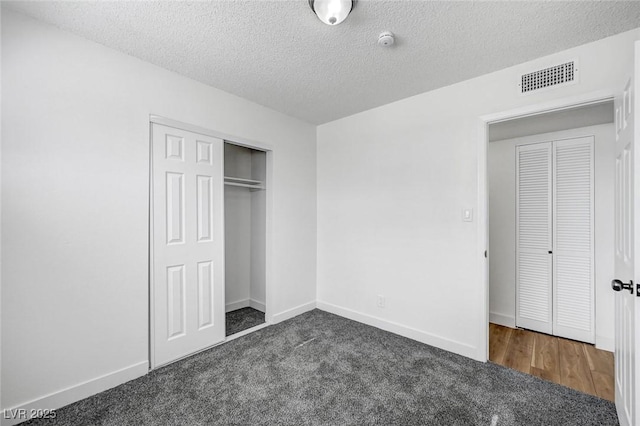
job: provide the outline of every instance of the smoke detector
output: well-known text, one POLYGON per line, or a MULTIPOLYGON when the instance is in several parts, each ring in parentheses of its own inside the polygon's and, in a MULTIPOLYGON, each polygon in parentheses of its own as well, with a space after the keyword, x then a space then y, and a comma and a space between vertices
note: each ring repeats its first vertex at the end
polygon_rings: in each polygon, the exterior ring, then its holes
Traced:
POLYGON ((395 40, 394 37, 393 33, 389 32, 390 31, 386 31, 382 33, 381 33, 378 38, 378 43, 379 45, 387 47, 393 45, 395 40))

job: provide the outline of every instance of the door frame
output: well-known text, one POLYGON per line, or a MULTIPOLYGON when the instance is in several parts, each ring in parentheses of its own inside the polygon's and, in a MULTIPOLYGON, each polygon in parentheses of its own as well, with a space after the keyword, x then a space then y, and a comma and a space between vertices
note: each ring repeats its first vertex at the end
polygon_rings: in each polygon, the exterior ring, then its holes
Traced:
POLYGON ((482 321, 480 323, 478 332, 481 337, 478 347, 477 359, 484 362, 489 360, 489 316, 490 310, 489 301, 489 230, 488 169, 487 163, 489 138, 488 133, 488 128, 491 124, 548 113, 561 111, 594 104, 613 101, 615 93, 608 91, 596 91, 588 93, 539 103, 534 103, 503 111, 479 116, 477 124, 478 136, 477 175, 478 186, 477 190, 478 198, 478 215, 477 240, 478 272, 481 279, 481 295, 480 300, 482 321), (488 253, 486 258, 484 252, 488 253))
POLYGON ((253 328, 231 336, 226 336, 224 341, 212 345, 194 353, 203 351, 272 324, 273 314, 272 274, 273 208, 273 172, 274 152, 271 145, 261 142, 213 130, 171 119, 150 113, 149 118, 149 194, 148 251, 149 255, 148 262, 148 338, 149 370, 154 369, 155 362, 154 345, 154 303, 154 290, 153 286, 154 278, 152 261, 154 256, 153 249, 153 163, 152 159, 153 149, 153 124, 158 124, 220 139, 228 143, 265 152, 266 156, 266 202, 265 211, 266 215, 265 256, 265 323, 253 328))

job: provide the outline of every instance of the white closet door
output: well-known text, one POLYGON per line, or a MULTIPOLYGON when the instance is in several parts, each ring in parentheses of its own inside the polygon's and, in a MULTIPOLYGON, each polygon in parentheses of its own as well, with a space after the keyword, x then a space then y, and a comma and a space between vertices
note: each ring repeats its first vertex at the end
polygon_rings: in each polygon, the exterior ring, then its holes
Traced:
POLYGON ((154 124, 152 139, 152 282, 152 347, 152 366, 156 367, 170 362, 222 341, 225 337, 223 192, 223 140, 160 125, 154 124))
POLYGON ((552 207, 552 142, 517 147, 516 176, 517 187, 516 192, 516 216, 517 220, 516 239, 516 299, 516 326, 551 334, 552 330, 552 207))
POLYGON ((591 343, 595 343, 594 300, 594 216, 593 212, 594 178, 594 158, 593 149, 594 137, 585 137, 558 141, 554 142, 554 164, 553 237, 554 241, 553 266, 553 334, 572 339, 591 343))

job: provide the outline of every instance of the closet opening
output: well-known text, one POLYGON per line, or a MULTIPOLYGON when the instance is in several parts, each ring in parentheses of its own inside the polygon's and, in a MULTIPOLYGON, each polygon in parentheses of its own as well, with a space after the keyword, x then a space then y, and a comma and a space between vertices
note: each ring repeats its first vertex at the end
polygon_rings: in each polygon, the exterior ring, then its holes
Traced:
POLYGON ((267 326, 271 322, 270 291, 270 254, 272 202, 270 188, 273 152, 269 146, 253 141, 247 141, 196 126, 157 116, 150 116, 150 141, 149 318, 149 346, 150 368, 154 369, 267 326))
POLYGON ((238 145, 225 140, 224 147, 224 181, 225 255, 225 316, 226 336, 232 336, 265 323, 266 303, 265 279, 266 275, 266 195, 267 187, 266 152, 238 145))
POLYGON ((606 100, 581 106, 489 123, 487 136, 488 246, 489 360, 502 365, 608 399, 613 400, 614 296, 609 288, 614 269, 614 217, 615 137, 613 100, 606 100))

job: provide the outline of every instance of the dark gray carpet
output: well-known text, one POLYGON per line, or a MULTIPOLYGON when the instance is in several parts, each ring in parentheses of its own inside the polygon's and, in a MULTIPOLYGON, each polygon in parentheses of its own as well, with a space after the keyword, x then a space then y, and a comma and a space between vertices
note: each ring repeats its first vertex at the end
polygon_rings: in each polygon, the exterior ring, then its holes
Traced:
POLYGON ((265 321, 265 314, 262 312, 250 307, 247 307, 226 313, 226 336, 232 335, 237 333, 264 323, 265 321))
POLYGON ((318 310, 314 310, 285 322, 255 332, 155 371, 145 376, 59 410, 55 421, 36 420, 31 424, 88 425, 360 425, 367 424, 394 425, 618 425, 613 403, 490 363, 484 364, 318 310))

